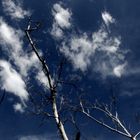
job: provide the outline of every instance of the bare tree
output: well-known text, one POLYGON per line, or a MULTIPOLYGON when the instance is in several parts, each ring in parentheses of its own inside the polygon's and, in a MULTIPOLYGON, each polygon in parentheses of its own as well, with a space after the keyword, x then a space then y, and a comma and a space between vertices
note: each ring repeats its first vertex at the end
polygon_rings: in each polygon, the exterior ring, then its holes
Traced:
POLYGON ((53 83, 52 77, 49 70, 48 66, 44 59, 42 59, 38 52, 34 42, 33 41, 31 37, 30 33, 35 30, 38 29, 38 25, 37 25, 34 27, 31 26, 31 21, 29 21, 29 24, 26 30, 25 31, 27 37, 31 46, 42 66, 43 71, 48 81, 49 86, 49 90, 51 94, 50 99, 52 107, 53 115, 49 115, 48 112, 46 115, 50 117, 53 117, 54 118, 58 129, 60 133, 61 138, 64 140, 68 140, 68 137, 63 124, 59 115, 56 101, 56 96, 57 92, 56 89, 56 85, 57 84, 53 83))
POLYGON ((52 118, 54 119, 61 138, 63 139, 61 140, 69 140, 68 135, 66 131, 64 126, 67 121, 71 122, 75 127, 76 129, 77 127, 78 132, 76 133, 75 140, 80 140, 81 136, 81 133, 78 127, 74 117, 73 113, 81 113, 79 114, 84 115, 89 119, 90 119, 94 121, 98 124, 107 129, 120 135, 132 140, 136 140, 140 132, 139 132, 134 135, 124 124, 121 120, 116 109, 114 113, 112 113, 112 111, 109 107, 108 105, 99 103, 97 101, 94 103, 90 103, 82 99, 80 95, 78 96, 79 100, 79 103, 71 104, 69 100, 66 100, 64 96, 63 95, 59 97, 59 106, 57 100, 57 88, 59 83, 64 84, 66 84, 78 89, 75 84, 68 82, 66 82, 60 79, 62 72, 63 62, 61 62, 58 69, 58 73, 57 78, 53 81, 52 76, 53 78, 53 76, 50 71, 46 61, 40 56, 34 41, 33 40, 31 34, 32 32, 37 30, 38 29, 40 24, 39 23, 35 23, 34 27, 31 20, 29 20, 29 23, 27 29, 25 30, 26 36, 33 50, 37 57, 40 62, 42 69, 45 75, 48 82, 49 87, 48 87, 50 94, 51 95, 47 96, 43 94, 41 94, 42 98, 41 105, 37 105, 39 104, 34 100, 34 97, 30 96, 30 99, 36 109, 35 109, 34 113, 40 115, 44 115, 45 117, 52 118), (99 119, 95 117, 94 113, 92 113, 96 111, 98 111, 102 113, 108 118, 110 119, 110 123, 109 124, 104 121, 99 119), (62 120, 60 113, 66 109, 69 112, 70 116, 69 118, 63 118, 62 120), (47 112, 42 107, 46 105, 50 105, 51 107, 52 113, 47 112), (63 106, 64 107, 66 108, 64 110, 63 106))
POLYGON ((111 108, 110 110, 107 104, 100 104, 97 100, 96 103, 92 104, 88 103, 84 104, 81 98, 80 101, 80 109, 76 109, 78 110, 87 117, 93 121, 94 121, 98 124, 107 129, 120 135, 132 140, 136 140, 138 136, 140 133, 140 131, 135 134, 134 134, 128 129, 124 123, 120 118, 118 113, 116 109, 114 113, 112 113, 111 108), (108 118, 109 118, 110 122, 109 124, 104 121, 104 120, 97 118, 92 114, 96 114, 96 111, 98 111, 102 113, 108 118))

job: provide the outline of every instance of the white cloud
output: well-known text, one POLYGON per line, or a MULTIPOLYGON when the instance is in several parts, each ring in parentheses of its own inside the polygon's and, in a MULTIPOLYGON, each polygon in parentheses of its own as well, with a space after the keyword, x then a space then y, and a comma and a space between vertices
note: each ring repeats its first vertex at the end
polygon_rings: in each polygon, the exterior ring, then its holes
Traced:
POLYGON ((17 96, 20 97, 21 101, 28 100, 28 92, 26 90, 26 86, 22 78, 19 73, 17 73, 7 61, 1 60, 0 61, 0 76, 1 84, 1 88, 7 90, 5 91, 11 92, 17 96))
POLYGON ((7 48, 11 50, 9 51, 13 51, 17 52, 21 49, 22 43, 20 39, 22 36, 22 32, 19 30, 17 30, 11 27, 1 18, 0 19, 0 41, 1 41, 0 43, 3 45, 7 44, 11 45, 11 49, 9 48, 7 48))
POLYGON ((126 63, 119 65, 115 67, 114 67, 113 71, 114 73, 117 77, 121 77, 125 70, 126 63))
POLYGON ((110 15, 111 14, 106 11, 105 10, 102 14, 102 18, 104 22, 108 27, 110 24, 115 22, 115 19, 110 15))
POLYGON ((2 3, 3 8, 5 13, 8 15, 10 15, 12 19, 22 19, 26 17, 24 16, 30 16, 31 13, 27 10, 25 10, 22 8, 22 4, 21 1, 17 0, 18 1, 14 0, 3 0, 2 3))
POLYGON ((21 103, 17 103, 13 105, 13 107, 16 113, 17 112, 24 113, 25 112, 24 108, 25 109, 21 103))
POLYGON ((35 65, 39 64, 36 62, 38 62, 37 58, 34 53, 26 54, 26 52, 22 50, 23 45, 23 41, 22 40, 23 36, 23 32, 20 30, 16 30, 18 29, 13 28, 6 23, 1 17, 0 19, 0 42, 1 46, 5 52, 7 52, 10 57, 10 59, 14 60, 14 63, 19 67, 21 74, 26 75, 27 75, 28 70, 34 65, 37 64, 35 65))
POLYGON ((84 71, 86 70, 88 65, 90 65, 90 56, 94 53, 96 48, 88 38, 86 34, 82 35, 84 36, 77 37, 79 36, 74 36, 70 39, 69 46, 66 46, 65 42, 63 42, 63 47, 61 48, 60 49, 61 52, 65 54, 65 56, 69 58, 72 62, 74 66, 74 68, 78 69, 82 69, 80 70, 84 71))
POLYGON ((54 4, 53 9, 53 15, 56 23, 62 28, 68 28, 72 25, 70 23, 71 13, 68 9, 64 9, 60 4, 54 4))
POLYGON ((126 64, 125 66, 124 64, 126 63, 124 59, 124 52, 125 51, 120 48, 121 40, 120 36, 111 36, 110 31, 110 24, 112 24, 116 22, 114 18, 111 15, 111 14, 106 11, 105 10, 102 14, 103 23, 107 25, 105 26, 102 24, 99 29, 95 32, 92 33, 92 36, 90 36, 86 33, 85 33, 78 35, 72 33, 67 36, 69 37, 65 37, 64 30, 67 26, 69 28, 71 25, 70 20, 71 22, 71 15, 73 15, 69 12, 70 10, 62 8, 60 4, 55 4, 53 7, 53 15, 55 20, 54 21, 51 33, 54 37, 58 39, 62 39, 62 47, 60 47, 60 51, 71 61, 75 69, 79 69, 84 72, 85 71, 89 68, 93 69, 94 72, 97 72, 101 74, 104 79, 108 76, 114 75, 118 77, 121 77, 124 73, 126 64), (120 64, 121 66, 122 64, 124 68, 120 68, 120 64), (67 17, 68 18, 64 18, 65 16, 63 15, 70 15, 65 17, 67 17), (68 14, 63 14, 63 13, 67 13, 68 14))
POLYGON ((52 13, 53 17, 54 15, 54 22, 52 28, 51 33, 54 37, 58 39, 63 37, 63 30, 61 29, 67 29, 71 27, 71 22, 70 24, 71 16, 72 15, 69 9, 65 9, 59 4, 54 4, 53 6, 52 13))
POLYGON ((20 72, 23 76, 27 76, 29 71, 32 69, 30 68, 34 68, 33 67, 37 69, 40 69, 40 65, 38 60, 36 54, 33 52, 29 54, 24 53, 26 54, 24 54, 23 50, 20 51, 22 51, 22 55, 19 55, 18 57, 18 53, 16 57, 14 57, 15 61, 15 63, 18 67, 19 65, 20 72))
POLYGON ((39 67, 39 62, 35 54, 33 53, 28 53, 28 54, 24 51, 23 50, 23 46, 24 44, 22 38, 23 40, 23 32, 20 30, 16 30, 18 29, 13 28, 6 23, 1 17, 0 20, 0 42, 1 46, 0 47, 2 47, 3 51, 5 51, 10 57, 18 67, 22 75, 26 76, 28 72, 33 66, 35 67, 39 67))
POLYGON ((40 82, 38 83, 44 84, 42 85, 46 88, 50 87, 49 86, 48 80, 43 71, 39 71, 37 75, 36 74, 36 79, 40 82))
POLYGON ((58 39, 62 39, 62 47, 60 47, 60 51, 71 61, 75 69, 79 69, 83 71, 83 72, 87 70, 87 68, 92 66, 93 64, 93 71, 101 73, 104 78, 107 76, 111 75, 115 75, 115 76, 119 77, 123 74, 118 75, 116 71, 117 66, 121 65, 121 64, 125 63, 124 58, 124 51, 120 48, 121 40, 120 36, 110 36, 109 29, 109 25, 115 23, 115 19, 106 11, 102 13, 102 17, 105 24, 106 24, 107 28, 102 24, 99 29, 95 32, 92 33, 92 36, 90 36, 86 33, 85 33, 78 35, 72 33, 68 34, 68 37, 65 36, 64 29, 70 28, 71 26, 71 22, 70 24, 72 14, 69 9, 65 9, 59 4, 54 4, 52 12, 53 10, 54 21, 51 33, 54 37, 58 39))
POLYGON ((123 69, 125 66, 124 64, 123 68, 117 68, 120 64, 125 63, 124 58, 123 49, 122 51, 120 47, 121 41, 120 37, 114 36, 110 36, 107 31, 102 25, 100 28, 100 29, 92 34, 92 37, 89 36, 85 33, 79 36, 77 35, 71 35, 71 38, 65 38, 64 42, 63 43, 61 48, 60 46, 60 51, 71 61, 75 69, 79 69, 83 71, 83 72, 87 70, 87 68, 89 68, 93 69, 94 72, 99 72, 104 78, 107 76, 116 75, 114 76, 120 77, 123 73, 123 69), (119 76, 119 72, 121 73, 119 76))
POLYGON ((61 39, 63 36, 63 32, 61 28, 55 23, 53 23, 53 26, 51 31, 51 35, 57 39, 61 39))

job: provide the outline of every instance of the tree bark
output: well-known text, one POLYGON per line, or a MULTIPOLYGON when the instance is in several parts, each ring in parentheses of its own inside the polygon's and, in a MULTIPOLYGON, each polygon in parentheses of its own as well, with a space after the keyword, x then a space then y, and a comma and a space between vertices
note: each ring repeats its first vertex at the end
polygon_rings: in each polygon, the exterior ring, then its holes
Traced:
POLYGON ((43 71, 47 79, 48 79, 50 92, 51 92, 52 100, 52 109, 54 116, 57 127, 60 133, 61 138, 64 140, 68 140, 67 134, 66 134, 63 123, 62 122, 58 113, 57 105, 56 100, 56 92, 53 88, 53 86, 51 76, 49 72, 49 69, 46 63, 40 56, 34 43, 30 35, 30 31, 33 29, 30 29, 30 25, 29 25, 27 30, 25 30, 26 35, 32 48, 39 60, 42 65, 43 71))

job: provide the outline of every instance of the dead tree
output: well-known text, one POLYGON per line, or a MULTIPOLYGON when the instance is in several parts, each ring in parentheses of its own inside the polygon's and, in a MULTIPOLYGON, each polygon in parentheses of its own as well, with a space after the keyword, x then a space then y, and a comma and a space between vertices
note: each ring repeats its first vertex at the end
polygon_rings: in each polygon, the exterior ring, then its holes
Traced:
POLYGON ((136 140, 138 136, 140 133, 140 131, 135 134, 132 133, 124 124, 119 117, 119 115, 116 109, 115 113, 114 113, 109 109, 108 105, 104 104, 97 103, 99 102, 97 100, 95 104, 89 104, 88 102, 88 105, 83 103, 82 99, 80 99, 80 109, 78 109, 80 112, 88 118, 105 128, 120 135, 125 137, 131 140, 136 140), (95 115, 91 114, 93 113, 95 114, 96 111, 100 111, 98 112, 104 113, 102 114, 107 116, 106 117, 110 119, 110 124, 106 123, 106 122, 95 117, 95 115), (112 122, 114 126, 111 125, 112 122))
MULTIPOLYGON (((42 66, 43 71, 48 81, 49 87, 48 86, 51 96, 50 98, 52 107, 53 114, 54 115, 50 116, 54 118, 58 129, 61 137, 64 140, 68 140, 68 137, 63 124, 61 120, 60 115, 59 116, 56 100, 56 96, 57 92, 56 90, 56 86, 53 82, 52 77, 49 70, 48 66, 44 59, 42 59, 38 52, 38 51, 35 44, 33 40, 32 41, 31 32, 32 32, 36 30, 37 30, 39 25, 37 23, 34 28, 33 26, 32 28, 32 23, 30 19, 28 26, 26 30, 25 29, 26 37, 27 37, 30 44, 32 48, 32 49, 36 55, 42 66)), ((48 115, 49 117, 49 114, 45 114, 48 115)))
MULTIPOLYGON (((45 100, 46 103, 51 105, 51 107, 53 114, 52 114, 40 109, 42 107, 38 107, 38 106, 35 102, 32 96, 30 96, 30 98, 32 102, 36 107, 38 111, 34 113, 37 114, 42 114, 46 116, 44 117, 50 117, 54 119, 56 123, 57 128, 62 139, 65 140, 69 140, 67 133, 64 126, 65 122, 70 121, 76 128, 77 126, 75 121, 73 118, 73 114, 72 117, 70 120, 66 118, 64 119, 66 120, 62 120, 60 113, 63 104, 67 109, 68 111, 81 113, 81 114, 86 116, 87 118, 92 120, 96 122, 96 123, 109 130, 127 138, 132 140, 136 140, 140 132, 136 133, 135 135, 127 129, 123 122, 121 121, 117 112, 116 110, 114 115, 108 106, 104 104, 104 105, 97 103, 97 102, 93 104, 85 104, 81 98, 79 97, 80 101, 78 106, 78 103, 71 105, 68 103, 65 104, 65 100, 63 96, 61 96, 60 100, 60 104, 58 108, 57 101, 57 89, 58 83, 70 85, 76 88, 76 85, 72 83, 67 82, 60 80, 62 65, 64 64, 60 63, 59 68, 59 72, 57 78, 57 80, 53 81, 52 79, 52 75, 49 70, 49 68, 45 60, 40 56, 34 41, 33 40, 31 34, 32 32, 37 30, 39 28, 39 24, 37 22, 33 27, 30 19, 27 29, 25 31, 26 36, 32 49, 36 55, 41 65, 43 71, 45 75, 49 85, 48 90, 49 88, 50 96, 44 97, 44 95, 41 95, 45 100), (110 117, 110 122, 113 123, 114 127, 111 125, 95 117, 91 112, 94 112, 95 110, 100 112, 107 116, 109 119, 110 117)), ((81 132, 79 131, 78 131, 74 139, 76 140, 80 140, 81 136, 81 132)))

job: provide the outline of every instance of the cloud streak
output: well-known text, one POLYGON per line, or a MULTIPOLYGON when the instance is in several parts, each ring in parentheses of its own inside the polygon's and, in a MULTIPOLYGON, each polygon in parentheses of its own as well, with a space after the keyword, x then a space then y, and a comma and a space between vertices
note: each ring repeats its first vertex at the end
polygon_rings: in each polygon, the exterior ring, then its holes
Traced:
POLYGON ((19 68, 20 72, 23 76, 27 76, 28 71, 34 66, 38 67, 39 63, 37 58, 35 54, 33 53, 27 53, 24 51, 23 50, 23 46, 24 44, 22 38, 23 40, 23 33, 20 29, 18 30, 14 28, 13 28, 6 23, 1 17, 0 19, 0 41, 1 47, 10 57, 10 59, 12 59, 17 67, 19 68))
POLYGON ((26 90, 26 86, 22 78, 18 72, 14 69, 12 67, 7 61, 1 60, 0 61, 0 78, 1 88, 9 92, 11 92, 17 96, 20 97, 21 101, 24 102, 24 100, 28 100, 28 92, 26 90))
POLYGON ((28 100, 28 92, 26 91, 26 87, 23 79, 28 77, 29 80, 28 74, 34 69, 36 70, 35 76, 34 77, 39 81, 37 82, 45 84, 44 88, 47 84, 47 78, 40 79, 40 78, 44 77, 40 74, 42 70, 39 62, 34 52, 28 52, 28 53, 24 50, 23 49, 24 45, 23 38, 23 33, 20 29, 16 29, 7 24, 3 19, 4 18, 0 18, 0 46, 4 54, 5 52, 6 56, 6 57, 9 61, 8 63, 7 60, 0 60, 1 62, 1 66, 3 70, 2 73, 3 73, 0 78, 2 81, 2 88, 9 92, 10 92, 19 97, 22 101, 24 100, 28 100), (14 69, 13 67, 14 65, 14 69))
POLYGON ((25 10, 23 9, 21 1, 18 1, 14 0, 16 1, 12 0, 3 0, 2 3, 3 8, 6 15, 8 15, 13 19, 17 19, 15 20, 19 19, 17 20, 22 19, 26 18, 25 17, 25 16, 29 16, 32 14, 27 10, 25 10))
POLYGON ((50 135, 32 135, 26 136, 22 136, 17 140, 47 140, 45 139, 50 140, 58 140, 57 136, 53 134, 48 134, 50 135))

